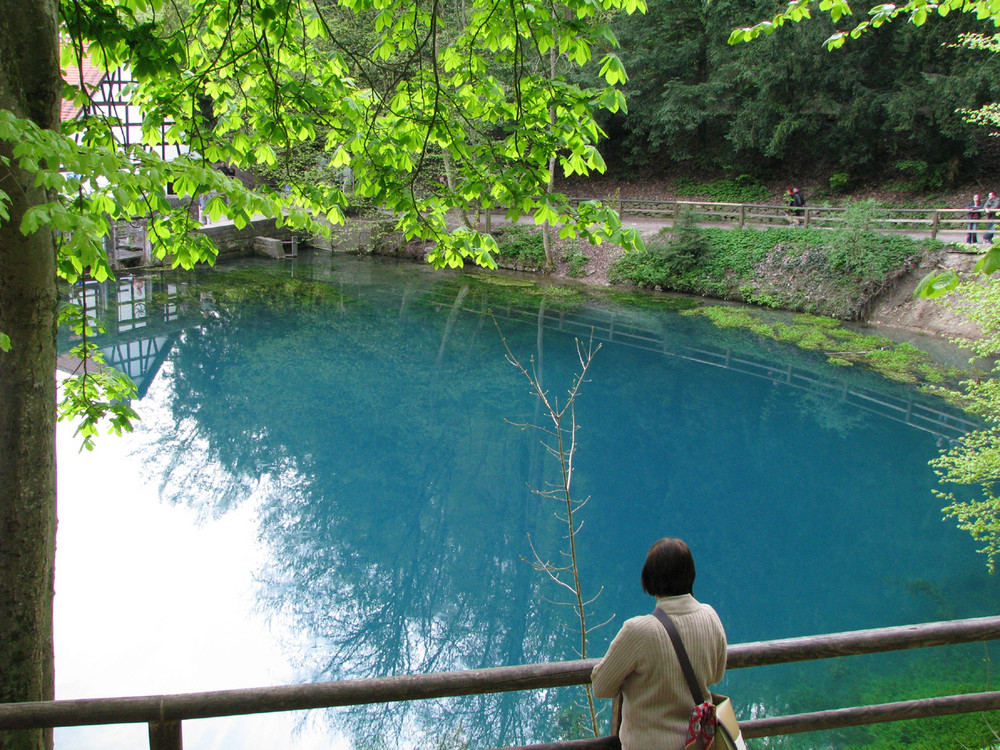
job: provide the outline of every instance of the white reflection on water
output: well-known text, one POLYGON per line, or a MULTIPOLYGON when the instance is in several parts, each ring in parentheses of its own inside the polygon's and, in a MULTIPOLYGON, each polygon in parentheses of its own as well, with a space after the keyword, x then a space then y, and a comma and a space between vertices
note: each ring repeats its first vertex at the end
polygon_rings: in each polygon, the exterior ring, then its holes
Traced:
MULTIPOLYGON (((94 451, 81 453, 71 425, 61 422, 57 432, 59 508, 55 618, 57 700, 190 692, 294 683, 295 673, 278 648, 284 639, 255 607, 255 573, 261 566, 255 502, 243 503, 217 518, 202 519, 188 506, 161 504, 156 473, 141 465, 132 453, 145 436, 141 425, 135 435, 100 437, 94 451)), ((348 747, 345 741, 301 723, 301 714, 273 714, 184 722, 184 747, 200 750, 223 747, 313 748, 348 747)), ((55 745, 78 749, 149 746, 145 724, 58 729, 55 745)), ((154 397, 142 401, 146 425, 167 417, 165 401, 154 397)), ((220 472, 219 467, 204 463, 204 473, 220 472)))

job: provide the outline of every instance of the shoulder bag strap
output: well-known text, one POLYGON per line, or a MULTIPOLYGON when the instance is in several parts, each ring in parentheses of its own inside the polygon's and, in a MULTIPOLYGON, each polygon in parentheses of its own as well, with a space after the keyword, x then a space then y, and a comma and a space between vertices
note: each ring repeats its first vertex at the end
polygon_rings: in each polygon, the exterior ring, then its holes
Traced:
POLYGON ((668 615, 657 607, 652 612, 666 629, 672 643, 686 681, 691 692, 695 705, 700 705, 705 699, 701 693, 701 689, 677 628, 668 615))

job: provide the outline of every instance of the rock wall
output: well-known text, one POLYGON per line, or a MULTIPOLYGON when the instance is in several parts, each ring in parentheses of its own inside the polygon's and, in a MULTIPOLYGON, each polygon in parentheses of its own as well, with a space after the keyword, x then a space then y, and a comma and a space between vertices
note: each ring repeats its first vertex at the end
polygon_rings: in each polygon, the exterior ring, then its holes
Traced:
POLYGON ((876 325, 909 329, 949 337, 956 336, 971 339, 980 338, 978 327, 953 312, 941 302, 922 298, 914 298, 913 293, 920 281, 931 271, 950 269, 955 270, 963 278, 971 276, 975 265, 981 256, 976 254, 953 252, 945 252, 924 258, 920 265, 902 278, 876 305, 867 322, 876 325))

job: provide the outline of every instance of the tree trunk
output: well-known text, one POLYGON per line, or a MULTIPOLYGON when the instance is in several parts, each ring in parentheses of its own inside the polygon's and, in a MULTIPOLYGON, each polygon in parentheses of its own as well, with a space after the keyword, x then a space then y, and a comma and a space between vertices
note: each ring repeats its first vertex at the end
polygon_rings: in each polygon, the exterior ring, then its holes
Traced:
MULTIPOLYGON (((33 176, 12 165, 0 164, 0 189, 9 196, 10 220, 0 224, 0 330, 11 338, 11 352, 0 352, 0 702, 51 700, 54 696, 54 665, 52 622, 56 513, 55 480, 55 343, 57 303, 54 237, 47 229, 26 237, 19 232, 21 218, 30 207, 48 201, 45 191, 34 186, 33 176)), ((58 64, 58 4, 52 0, 26 0, 4 4, 0 33, 0 107, 48 129, 58 129, 61 82, 58 64)), ((37 750, 52 746, 51 730, 0 732, 0 750, 37 750)), ((0 140, 0 162, 11 159, 13 144, 0 140)))

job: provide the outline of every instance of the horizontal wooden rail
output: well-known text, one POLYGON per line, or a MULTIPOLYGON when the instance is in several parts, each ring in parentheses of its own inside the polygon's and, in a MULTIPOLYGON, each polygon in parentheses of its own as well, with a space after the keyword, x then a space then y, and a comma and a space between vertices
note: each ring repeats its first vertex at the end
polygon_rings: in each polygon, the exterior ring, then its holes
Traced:
MULTIPOLYGON (((854 726, 941 716, 1000 709, 1000 691, 952 696, 948 696, 784 716, 740 721, 741 735, 746 739, 845 728, 854 726)), ((603 737, 590 739, 546 743, 495 750, 611 750, 617 746, 613 738, 603 737)))
MULTIPOLYGON (((459 696, 577 685, 589 682, 596 659, 357 680, 169 695, 0 704, 0 730, 128 723, 149 723, 154 746, 181 747, 163 738, 179 738, 181 720, 459 696)), ((987 617, 732 645, 728 650, 727 668, 732 669, 881 652, 1000 639, 1000 617, 987 617)), ((748 732, 756 725, 747 722, 748 732)))
MULTIPOLYGON (((607 204, 616 208, 621 218, 626 216, 662 218, 673 222, 685 214, 692 216, 698 223, 709 224, 717 222, 729 223, 741 228, 748 226, 787 226, 791 218, 809 227, 834 229, 845 225, 846 206, 815 206, 791 207, 784 204, 766 204, 681 200, 609 199, 607 204)), ((1000 214, 991 218, 969 219, 967 208, 895 208, 878 207, 870 209, 872 228, 883 231, 928 235, 934 239, 941 231, 966 232, 970 223, 975 223, 980 231, 986 231, 990 223, 997 223, 997 234, 1000 234, 1000 214)), ((571 203, 581 203, 588 199, 570 198, 571 203)))
POLYGON ((741 732, 745 738, 771 736, 841 728, 862 725, 1000 709, 1000 691, 946 696, 801 714, 750 720, 740 722, 741 732))
POLYGON ((734 669, 854 655, 1000 639, 1000 617, 977 618, 901 626, 733 645, 728 650, 727 668, 734 669))

